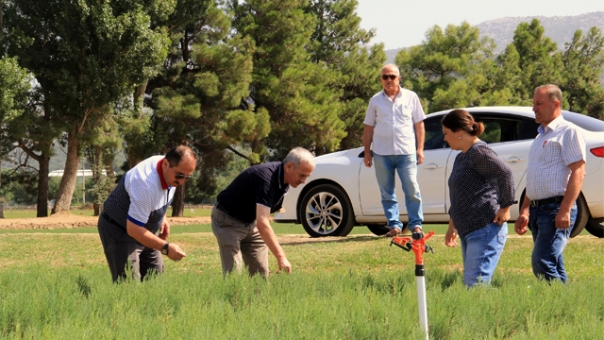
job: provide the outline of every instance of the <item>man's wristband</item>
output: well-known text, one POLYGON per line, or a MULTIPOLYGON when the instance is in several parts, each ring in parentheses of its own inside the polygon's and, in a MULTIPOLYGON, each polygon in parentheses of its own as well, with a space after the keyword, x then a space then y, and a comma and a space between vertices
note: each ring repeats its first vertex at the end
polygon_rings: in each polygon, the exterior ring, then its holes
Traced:
POLYGON ((166 242, 163 247, 162 246, 161 253, 164 255, 168 255, 169 247, 169 242, 166 242))

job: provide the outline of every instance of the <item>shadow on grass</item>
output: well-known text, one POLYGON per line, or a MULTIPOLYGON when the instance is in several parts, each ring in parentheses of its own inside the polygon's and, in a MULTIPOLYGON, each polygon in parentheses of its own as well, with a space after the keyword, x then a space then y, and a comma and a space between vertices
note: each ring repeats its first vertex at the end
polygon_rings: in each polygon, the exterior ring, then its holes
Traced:
POLYGON ((389 238, 379 236, 371 235, 351 235, 343 237, 323 237, 313 238, 309 236, 307 237, 290 237, 282 235, 278 235, 280 245, 300 245, 322 243, 338 243, 359 242, 363 242, 379 240, 389 240, 389 238))

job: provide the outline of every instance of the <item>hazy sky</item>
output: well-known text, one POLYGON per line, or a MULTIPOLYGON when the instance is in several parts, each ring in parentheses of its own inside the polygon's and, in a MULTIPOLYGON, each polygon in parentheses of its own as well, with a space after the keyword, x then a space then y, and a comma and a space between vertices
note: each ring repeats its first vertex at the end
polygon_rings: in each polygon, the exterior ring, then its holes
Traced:
POLYGON ((465 20, 471 25, 476 25, 489 20, 508 17, 543 16, 567 16, 583 14, 589 12, 604 11, 604 0, 551 0, 547 1, 527 0, 507 0, 503 1, 481 0, 417 0, 413 1, 403 0, 357 0, 359 4, 357 8, 357 13, 362 20, 360 26, 364 29, 376 28, 376 35, 371 43, 383 42, 386 49, 393 49, 418 45, 424 40, 426 31, 435 25, 445 28, 449 24, 459 25, 465 20))

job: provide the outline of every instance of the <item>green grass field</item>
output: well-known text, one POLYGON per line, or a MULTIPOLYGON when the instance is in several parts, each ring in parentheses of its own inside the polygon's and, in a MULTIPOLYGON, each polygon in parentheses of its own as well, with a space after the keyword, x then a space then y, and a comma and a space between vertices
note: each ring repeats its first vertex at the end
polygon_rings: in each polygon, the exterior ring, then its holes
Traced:
MULTIPOLYGON (((208 225, 174 226, 170 240, 180 245, 188 254, 181 262, 166 261, 166 273, 141 283, 131 282, 115 285, 111 281, 98 236, 93 228, 28 232, 14 231, 0 235, 0 339, 424 339, 419 325, 413 255, 389 244, 390 239, 369 234, 366 228, 355 228, 355 234, 345 238, 308 240, 300 226, 274 224, 294 271, 290 275, 274 273, 266 280, 241 274, 222 278, 217 244, 208 225)), ((463 287, 460 249, 444 247, 444 225, 425 227, 438 233, 428 242, 436 251, 425 255, 429 330, 431 339, 604 339, 604 242, 591 236, 580 236, 570 242, 565 252, 565 260, 570 279, 568 284, 546 284, 535 279, 530 268, 531 238, 527 236, 509 238, 492 285, 468 290, 463 287)), ((276 270, 276 263, 271 256, 271 269, 276 270)))

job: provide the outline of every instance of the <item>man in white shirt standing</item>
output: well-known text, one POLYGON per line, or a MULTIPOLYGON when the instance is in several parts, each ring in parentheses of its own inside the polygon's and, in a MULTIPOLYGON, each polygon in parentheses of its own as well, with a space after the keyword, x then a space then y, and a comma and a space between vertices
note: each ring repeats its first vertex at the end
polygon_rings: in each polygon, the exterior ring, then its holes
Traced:
POLYGON ((386 235, 392 237, 401 233, 403 224, 400 220, 398 203, 395 191, 395 172, 397 172, 402 184, 408 216, 408 229, 415 232, 422 232, 423 215, 421 197, 419 186, 417 182, 417 165, 424 161, 423 149, 425 136, 424 123, 425 115, 417 94, 411 91, 400 87, 400 73, 397 65, 389 64, 381 69, 381 82, 384 89, 371 98, 366 113, 363 139, 364 147, 364 166, 371 167, 374 163, 378 184, 380 189, 383 209, 388 222, 389 231, 386 235))
POLYGON ((527 170, 527 184, 526 195, 521 208, 520 215, 515 223, 515 231, 521 235, 527 232, 527 225, 530 227, 534 243, 532 255, 532 268, 536 277, 549 281, 556 280, 567 282, 568 278, 566 273, 562 254, 569 239, 577 217, 577 209, 576 200, 581 190, 585 174, 586 151, 584 138, 578 128, 563 118, 561 110, 562 92, 557 86, 549 84, 537 87, 534 92, 533 107, 536 123, 541 124, 538 128, 539 133, 531 145, 527 170))

